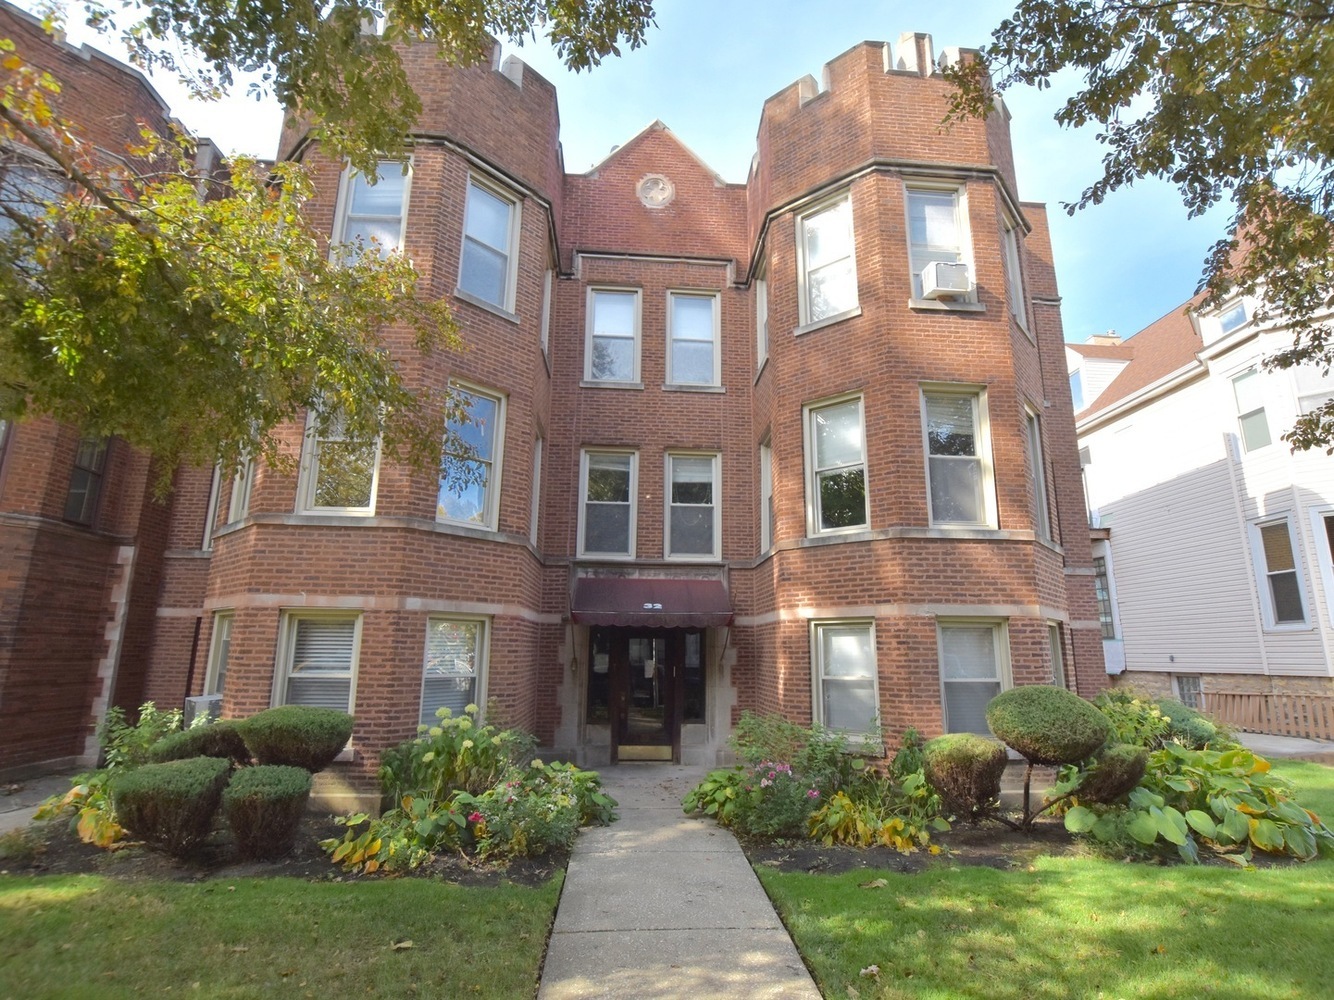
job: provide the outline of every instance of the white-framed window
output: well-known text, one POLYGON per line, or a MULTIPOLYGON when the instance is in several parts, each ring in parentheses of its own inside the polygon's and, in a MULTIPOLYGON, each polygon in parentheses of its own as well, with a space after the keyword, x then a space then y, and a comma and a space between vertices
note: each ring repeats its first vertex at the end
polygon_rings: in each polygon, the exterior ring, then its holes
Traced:
POLYGON ((517 259, 516 251, 520 226, 520 206, 515 196, 474 176, 468 181, 458 287, 461 292, 508 312, 514 312, 517 259))
POLYGON ((1202 684, 1200 675, 1173 674, 1173 683, 1177 700, 1188 707, 1197 711, 1203 711, 1202 684))
POLYGON ((450 390, 457 401, 457 409, 450 414, 438 485, 437 520, 491 529, 496 528, 501 479, 504 433, 505 397, 476 387, 452 384, 450 390), (471 448, 471 453, 464 451, 463 447, 471 448))
POLYGON ((1237 407, 1238 421, 1244 452, 1251 452, 1269 445, 1272 441, 1265 411, 1263 390, 1259 372, 1255 367, 1232 378, 1232 386, 1237 407))
POLYGON ((362 248, 349 250, 354 258, 374 247, 380 258, 402 250, 411 173, 410 164, 393 160, 385 160, 378 163, 376 183, 370 184, 365 174, 348 167, 343 173, 334 242, 362 248))
POLYGON ((804 326, 835 319, 855 311, 859 304, 855 258, 853 221, 850 192, 833 199, 797 217, 797 255, 798 259, 800 324, 804 326))
POLYGON ((579 533, 579 551, 581 555, 614 556, 633 556, 635 552, 637 475, 637 456, 635 452, 587 449, 582 452, 579 533))
POLYGON ((990 700, 1009 686, 1008 639, 1006 625, 1000 621, 938 620, 937 625, 945 732, 972 732, 986 735, 990 732, 985 717, 985 709, 990 700))
POLYGON ((229 657, 234 614, 231 610, 214 612, 207 671, 203 693, 207 695, 223 694, 229 657))
MULTIPOLYGON (((909 244, 909 264, 914 301, 923 299, 922 270, 934 262, 971 265, 970 241, 966 221, 967 216, 965 195, 961 189, 918 186, 908 186, 905 195, 909 244)), ((972 284, 972 270, 969 266, 970 288, 972 284)))
POLYGON ((1311 526, 1315 540, 1317 560, 1323 584, 1328 617, 1334 625, 1334 509, 1324 508, 1310 511, 1311 526))
POLYGON ((540 344, 544 354, 549 354, 549 338, 551 318, 554 271, 551 267, 544 272, 542 299, 540 330, 540 344))
POLYGON ((760 499, 760 553, 768 552, 773 545, 774 537, 774 495, 773 488, 774 476, 773 453, 771 441, 767 439, 761 443, 759 451, 760 499))
POLYGON ((717 386, 721 384, 721 368, 719 298, 715 292, 668 292, 668 334, 667 383, 675 385, 717 386))
POLYGON ((1116 634, 1107 562, 1105 556, 1094 556, 1093 560, 1095 595, 1098 611, 1101 635, 1103 639, 1116 639, 1116 634))
POLYGON ((922 399, 930 517, 931 525, 996 527, 995 495, 986 408, 985 393, 977 388, 953 386, 929 386, 923 388, 922 399))
POLYGON ((362 621, 360 612, 308 611, 283 612, 280 640, 280 651, 274 705, 293 704, 332 708, 348 712, 353 710, 362 621))
POLYGON ((305 460, 302 464, 299 498, 301 511, 370 515, 374 510, 379 460, 379 441, 361 442, 346 437, 338 421, 322 433, 317 428, 315 417, 312 413, 308 418, 305 440, 305 460))
POLYGON ((585 379, 594 382, 621 383, 638 383, 640 376, 640 352, 641 292, 635 289, 591 288, 588 292, 585 379))
POLYGON ((1286 518, 1252 525, 1257 574, 1259 578, 1266 626, 1272 628, 1299 626, 1307 623, 1296 542, 1290 521, 1286 518))
POLYGON ((1303 365, 1290 369, 1293 379, 1300 413, 1305 414, 1313 412, 1334 399, 1334 377, 1324 373, 1318 365, 1303 365))
POLYGON ((1072 400, 1072 409, 1076 414, 1082 411, 1085 407, 1082 373, 1082 369, 1076 369, 1069 373, 1069 381, 1072 400))
POLYGON ((1042 444, 1041 422, 1037 413, 1031 410, 1026 410, 1027 455, 1029 463, 1030 477, 1034 487, 1035 527, 1039 538, 1050 540, 1052 536, 1049 503, 1045 478, 1045 462, 1042 444))
POLYGON ((79 440, 72 468, 64 511, 64 519, 80 525, 92 526, 97 516, 104 478, 109 439, 100 437, 86 436, 79 440))
POLYGON ((541 435, 534 437, 532 463, 529 539, 532 545, 536 546, 538 541, 539 521, 540 511, 542 466, 544 446, 544 439, 541 435))
POLYGON ((873 620, 813 621, 811 628, 814 717, 817 722, 829 728, 852 734, 874 734, 881 724, 879 703, 875 629, 873 620))
POLYGON ((666 557, 671 558, 719 558, 721 553, 720 482, 720 456, 716 454, 686 454, 668 453, 666 476, 668 486, 666 528, 666 557))
POLYGON ((1221 333, 1225 335, 1243 326, 1250 319, 1244 298, 1238 301, 1219 314, 1218 320, 1221 333))
POLYGON ((808 531, 809 535, 863 528, 869 525, 863 399, 859 396, 805 406, 808 531))
POLYGON ((756 349, 756 368, 757 372, 763 367, 768 357, 769 349, 769 318, 767 280, 763 277, 758 277, 755 281, 756 349))
POLYGON ((255 478, 256 465, 253 458, 247 458, 234 476, 228 508, 227 523, 234 523, 248 516, 255 478))
POLYGON ((218 513, 218 506, 220 501, 222 470, 220 466, 214 465, 210 481, 210 487, 201 541, 201 551, 210 551, 213 546, 213 535, 218 513))
POLYGON ((1019 247, 1019 225, 1006 219, 1003 226, 1003 245, 1007 292, 1010 312, 1022 329, 1027 329, 1026 306, 1023 275, 1019 247))
POLYGON ((1052 621, 1048 625, 1048 642, 1052 676, 1051 683, 1055 686, 1063 688, 1067 687, 1064 659, 1061 623, 1052 621))
POLYGON ((447 616, 431 616, 428 620, 425 648, 419 723, 428 727, 438 724, 437 710, 447 707, 455 717, 463 715, 469 705, 483 706, 485 698, 485 674, 489 645, 490 619, 447 616))

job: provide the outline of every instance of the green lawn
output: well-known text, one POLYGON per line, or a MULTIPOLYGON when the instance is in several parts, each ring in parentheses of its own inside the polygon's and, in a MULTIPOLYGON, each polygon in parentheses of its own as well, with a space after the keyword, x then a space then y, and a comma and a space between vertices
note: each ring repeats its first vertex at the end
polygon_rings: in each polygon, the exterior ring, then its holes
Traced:
POLYGON ((519 887, 467 888, 426 880, 402 879, 355 883, 313 883, 289 879, 241 879, 187 884, 118 882, 97 876, 0 877, 0 996, 36 998, 112 998, 165 994, 228 998, 385 996, 530 998, 535 992, 540 966, 563 875, 537 890, 519 887))
MULTIPOLYGON (((1086 858, 1042 858, 1016 871, 941 866, 918 876, 866 870, 833 877, 759 869, 760 877, 826 997, 1057 1000, 1070 998, 1298 1000, 1331 995, 1334 971, 1334 862, 1325 861, 1252 871, 1216 867, 1160 866, 1086 858), (881 878, 883 887, 860 887, 881 878), (877 965, 878 976, 860 974, 877 965)), ((1298 784, 1298 801, 1328 820, 1334 817, 1334 767, 1285 761, 1275 768, 1298 784)))
POLYGON ((1308 762, 1285 760, 1272 762, 1272 771, 1292 781, 1297 788, 1297 801, 1305 807, 1317 813, 1325 824, 1334 827, 1334 767, 1308 762))

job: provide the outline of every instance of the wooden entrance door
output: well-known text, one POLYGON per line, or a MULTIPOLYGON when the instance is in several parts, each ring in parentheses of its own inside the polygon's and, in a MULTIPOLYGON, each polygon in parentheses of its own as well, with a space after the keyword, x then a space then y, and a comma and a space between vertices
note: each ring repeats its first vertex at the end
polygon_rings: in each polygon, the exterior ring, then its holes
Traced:
POLYGON ((683 670, 683 633, 678 629, 609 629, 612 749, 612 761, 645 760, 679 761, 683 670))

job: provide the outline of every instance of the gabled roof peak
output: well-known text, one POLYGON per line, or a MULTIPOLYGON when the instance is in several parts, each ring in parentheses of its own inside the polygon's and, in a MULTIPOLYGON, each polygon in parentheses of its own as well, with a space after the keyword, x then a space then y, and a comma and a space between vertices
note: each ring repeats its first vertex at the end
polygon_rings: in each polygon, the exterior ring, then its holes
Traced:
POLYGON ((712 178, 720 187, 727 183, 715 170, 686 144, 660 119, 655 119, 643 127, 624 143, 613 146, 608 153, 585 172, 584 176, 595 176, 613 159, 651 134, 657 132, 664 132, 712 178))

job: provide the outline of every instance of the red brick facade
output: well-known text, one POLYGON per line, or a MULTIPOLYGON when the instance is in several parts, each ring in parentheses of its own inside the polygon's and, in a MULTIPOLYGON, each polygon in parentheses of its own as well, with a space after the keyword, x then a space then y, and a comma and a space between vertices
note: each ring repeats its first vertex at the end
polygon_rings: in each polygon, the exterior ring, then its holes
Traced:
MULTIPOLYGON (((778 711, 802 722, 821 715, 821 682, 812 675, 816 622, 873 630, 875 709, 891 743, 910 725, 932 735, 948 726, 942 704, 940 623, 989 627, 997 638, 999 684, 1045 682, 1053 677, 1052 626, 1058 630, 1067 684, 1088 695, 1105 683, 1055 281, 1042 206, 1018 203, 1004 112, 941 132, 948 87, 932 67, 930 38, 906 36, 908 51, 864 42, 830 62, 823 91, 804 80, 771 97, 760 115, 757 158, 746 184, 725 184, 657 122, 584 175, 563 174, 555 90, 518 61, 461 71, 434 60, 429 45, 408 52, 408 67, 426 108, 414 140, 402 246, 433 293, 450 297, 467 350, 424 359, 409 350, 402 331, 385 332, 411 383, 437 388, 457 381, 505 400, 493 528, 437 521, 435 477, 381 462, 372 513, 302 513, 300 476, 260 467, 245 516, 233 517, 223 483, 210 554, 202 549, 210 476, 182 472, 156 565, 161 584, 151 641, 134 647, 145 691, 172 703, 205 687, 215 614, 232 614, 223 714, 253 713, 283 698, 284 630, 296 612, 334 612, 361 623, 352 696, 357 763, 342 773, 364 788, 382 748, 415 733, 429 618, 445 615, 483 622, 489 638, 478 692, 503 721, 531 728, 550 749, 585 762, 615 758, 615 741, 591 716, 592 628, 571 611, 571 592, 584 574, 718 579, 726 589, 733 619, 701 636, 707 705, 678 754, 714 761, 741 710, 778 711), (923 393, 946 387, 986 416, 979 433, 989 523, 965 529, 931 522, 923 393), (867 523, 825 533, 811 526, 811 403, 860 399, 867 523), (972 290, 955 302, 913 300, 905 194, 912 185, 956 193, 972 290), (803 324, 802 216, 847 196, 854 240, 856 307, 829 321, 803 324), (470 177, 514 203, 520 220, 510 244, 513 307, 492 308, 457 292, 470 177), (583 556, 579 543, 585 452, 634 453, 633 548, 625 559, 583 556), (711 517, 722 519, 717 557, 671 558, 667 546, 670 456, 716 456, 711 517), (590 289, 637 293, 637 369, 611 386, 589 376, 590 289), (714 298, 718 383, 671 381, 670 292, 714 298), (1040 418, 1051 541, 1040 538, 1026 431, 1029 412, 1040 418), (1025 300, 1012 319, 1004 227, 1017 230, 1025 300), (772 449, 772 543, 762 551, 761 445, 772 449), (767 281, 768 358, 757 357, 757 279, 767 281), (641 200, 641 180, 666 178, 666 201, 641 200), (543 349, 544 274, 553 269, 548 342, 543 349), (534 448, 541 439, 540 496, 533 500, 534 448)), ((280 154, 302 159, 317 171, 316 224, 336 231, 344 173, 294 126, 284 136, 280 154)), ((310 461, 301 427, 289 428, 291 455, 310 461)))

